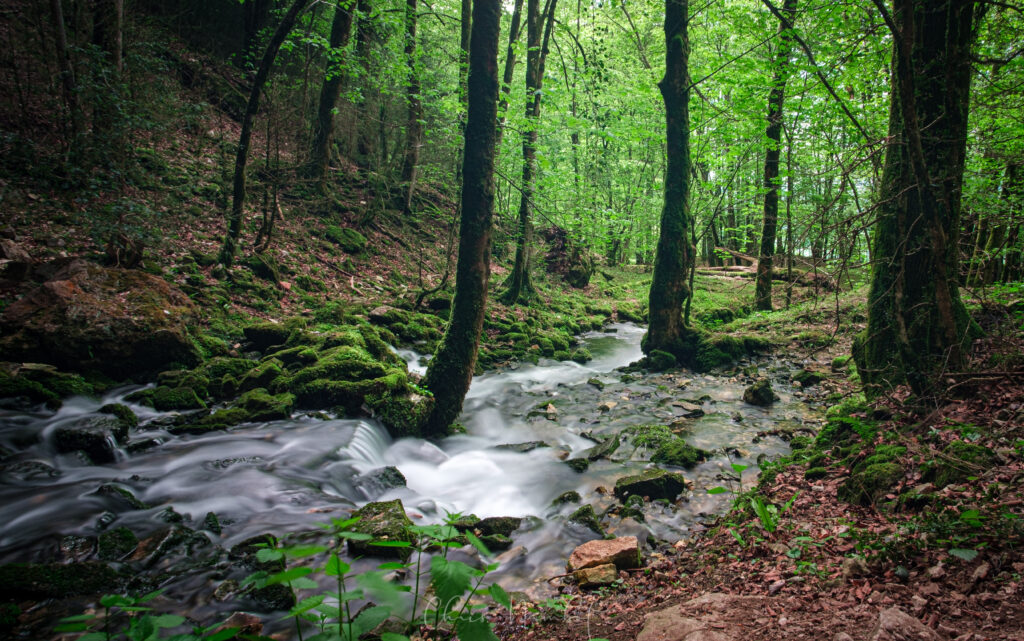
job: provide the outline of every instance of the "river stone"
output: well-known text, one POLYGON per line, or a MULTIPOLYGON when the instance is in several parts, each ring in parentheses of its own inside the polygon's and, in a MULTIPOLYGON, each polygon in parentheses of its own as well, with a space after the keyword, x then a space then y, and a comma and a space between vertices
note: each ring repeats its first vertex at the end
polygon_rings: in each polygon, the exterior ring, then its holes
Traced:
POLYGON ((579 570, 607 564, 613 564, 620 569, 627 569, 640 567, 640 556, 638 540, 634 535, 607 540, 596 540, 587 542, 575 548, 570 557, 568 565, 571 570, 579 570))
POLYGON ((98 371, 116 379, 154 375, 173 366, 193 368, 199 361, 199 353, 187 330, 196 308, 186 295, 163 279, 140 271, 104 267, 75 258, 57 269, 51 279, 8 306, 0 317, 0 351, 6 358, 50 363, 71 371, 98 371))
POLYGON ((594 509, 591 504, 584 504, 569 515, 568 521, 582 526, 603 537, 605 533, 602 527, 594 509))
POLYGON ((744 390, 743 397, 743 401, 749 404, 760 406, 770 406, 778 397, 773 393, 769 379, 760 379, 744 390))
POLYGON ((689 486, 687 481, 681 474, 653 468, 644 471, 639 474, 622 477, 617 480, 614 489, 614 495, 621 501, 625 502, 630 495, 636 495, 648 498, 652 500, 663 499, 673 501, 689 486))
POLYGON ((552 506, 559 506, 572 503, 579 503, 581 500, 581 495, 576 491, 572 490, 563 493, 557 497, 552 502, 552 506))
POLYGON ((942 637, 933 630, 926 626, 917 619, 907 614, 898 608, 892 607, 880 612, 877 623, 869 636, 867 641, 941 641, 942 637))
POLYGON ((618 578, 618 570, 614 564, 610 563, 589 568, 582 569, 574 572, 574 577, 578 584, 582 588, 593 587, 613 584, 618 578))
POLYGON ((565 464, 576 473, 583 473, 589 468, 590 460, 587 458, 575 458, 573 459, 569 459, 564 461, 565 464))
POLYGON ((406 487, 407 481, 403 474, 395 466, 387 466, 367 472, 355 478, 352 484, 358 489, 369 499, 376 499, 389 490, 401 487, 406 487))
POLYGON ((21 601, 28 599, 62 598, 68 596, 116 592, 119 584, 119 578, 116 572, 104 563, 93 561, 67 564, 54 563, 50 564, 11 564, 0 566, 0 601, 21 601))
POLYGON ((267 322, 250 326, 243 329, 243 335, 253 348, 261 352, 265 352, 268 348, 281 345, 285 343, 291 333, 292 329, 284 324, 267 322))
POLYGON ((149 509, 151 506, 140 500, 129 490, 113 483, 107 483, 99 486, 95 493, 96 495, 110 498, 119 504, 124 505, 133 510, 142 510, 149 509))
POLYGON ((793 380, 800 383, 802 387, 807 388, 818 384, 827 378, 824 374, 812 370, 804 369, 793 376, 793 380))
POLYGON ((113 463, 117 458, 117 442, 123 442, 127 436, 127 427, 120 419, 110 416, 92 416, 79 419, 54 431, 53 442, 55 449, 61 453, 84 451, 93 462, 98 464, 113 463))
POLYGON ((587 450, 583 454, 584 458, 591 462, 602 458, 608 458, 620 447, 620 437, 616 434, 607 438, 597 445, 587 450))
POLYGON ((475 524, 474 529, 484 536, 491 535, 500 535, 508 537, 519 528, 522 523, 523 519, 519 517, 489 517, 481 520, 475 524))
POLYGON ((677 408, 682 411, 683 418, 698 418, 704 416, 705 412, 701 406, 687 401, 681 401, 677 402, 672 402, 672 407, 677 408))
POLYGON ((110 561, 119 560, 130 554, 137 548, 139 541, 135 534, 129 528, 122 526, 104 532, 99 535, 98 544, 98 555, 101 560, 110 561))
POLYGON ((248 569, 273 573, 285 570, 285 563, 283 559, 261 561, 256 557, 260 549, 273 549, 277 547, 277 539, 273 534, 265 533, 247 539, 234 546, 228 553, 228 558, 248 569))
POLYGON ((354 530, 374 537, 369 541, 348 540, 349 552, 354 555, 364 555, 376 557, 398 557, 404 561, 411 557, 412 547, 385 547, 372 545, 372 541, 406 542, 411 544, 415 537, 407 530, 412 524, 406 514, 400 498, 389 501, 369 503, 352 514, 360 520, 354 526, 354 530))
POLYGON ((543 441, 528 441, 530 442, 504 444, 495 446, 495 449, 511 451, 521 453, 526 453, 541 448, 547 448, 551 447, 549 444, 543 441))

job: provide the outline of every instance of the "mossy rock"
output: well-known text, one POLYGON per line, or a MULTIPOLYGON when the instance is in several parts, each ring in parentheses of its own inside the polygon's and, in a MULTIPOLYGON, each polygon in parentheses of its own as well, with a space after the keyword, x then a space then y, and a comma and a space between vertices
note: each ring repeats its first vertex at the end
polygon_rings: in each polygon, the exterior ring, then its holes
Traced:
POLYGON ((802 387, 807 388, 818 384, 827 378, 823 373, 805 369, 799 372, 792 377, 794 381, 800 383, 802 387))
POLYGON ((639 474, 622 477, 615 482, 614 494, 620 501, 624 501, 631 495, 645 496, 651 499, 667 499, 673 502, 687 487, 686 479, 680 474, 658 469, 649 469, 639 474))
POLYGON ((821 430, 815 438, 815 449, 822 451, 838 447, 841 448, 862 440, 873 441, 873 433, 878 430, 873 423, 850 417, 833 417, 821 430), (864 439, 863 434, 870 434, 872 438, 864 439))
POLYGON ((98 496, 105 497, 111 499, 120 506, 126 507, 132 510, 143 510, 150 509, 151 506, 139 499, 129 490, 113 483, 104 483, 98 487, 95 493, 98 496))
POLYGON ((807 480, 815 480, 823 478, 827 475, 828 471, 825 467, 809 467, 804 474, 804 478, 807 480))
POLYGON ((275 359, 269 359, 257 365, 250 370, 238 381, 237 390, 243 392, 259 388, 270 389, 274 389, 276 382, 281 379, 283 374, 282 363, 275 359))
POLYGON ((571 360, 579 364, 584 364, 588 362, 593 358, 589 350, 585 348, 577 348, 570 353, 570 360, 571 360))
POLYGON ((326 238, 338 246, 347 253, 352 254, 356 254, 364 250, 367 244, 367 239, 359 232, 350 228, 332 225, 327 227, 324 234, 326 238))
POLYGON ((209 380, 217 380, 229 375, 237 378, 242 376, 250 370, 254 366, 254 362, 244 358, 224 357, 222 356, 209 359, 198 371, 209 380))
POLYGON ((98 410, 101 413, 111 415, 115 417, 121 421, 127 429, 131 430, 137 427, 139 423, 139 418, 128 406, 121 404, 106 404, 98 410))
POLYGON ((668 352, 660 350, 652 350, 646 358, 644 365, 651 370, 657 372, 669 370, 677 366, 677 361, 675 356, 668 352))
POLYGON ((53 410, 62 406, 62 400, 59 395, 36 382, 20 376, 12 376, 4 371, 0 371, 0 398, 11 399, 25 399, 31 403, 44 403, 53 410))
POLYGON ((581 497, 579 493, 575 491, 567 491, 555 498, 552 502, 552 506, 559 506, 567 504, 578 503, 581 501, 581 497))
POLYGON ((53 563, 49 564, 11 564, 0 566, 0 600, 8 601, 37 600, 53 598, 65 598, 70 596, 114 593, 118 591, 122 580, 115 571, 104 563, 98 562, 80 562, 68 564, 53 563))
POLYGON ((422 436, 422 429, 434 407, 434 397, 408 392, 402 386, 385 389, 382 393, 368 394, 365 398, 365 402, 375 413, 393 437, 398 438, 410 436, 422 436))
POLYGON ((136 535, 129 528, 121 526, 101 533, 98 538, 98 555, 101 560, 108 561, 115 561, 124 558, 138 547, 139 541, 136 535))
POLYGON ((943 455, 925 466, 923 479, 934 483, 936 487, 940 489, 948 485, 965 482, 970 476, 977 476, 994 464, 994 454, 989 448, 961 440, 956 440, 949 443, 943 451, 943 455))
POLYGON ((565 464, 576 473, 580 474, 584 472, 589 468, 590 460, 587 458, 576 458, 570 459, 564 461, 565 464))
POLYGON ((609 458, 620 447, 621 443, 620 436, 616 434, 606 438, 604 441, 585 451, 583 455, 585 459, 591 462, 603 458, 609 458))
POLYGON ((743 401, 749 404, 760 406, 768 406, 774 403, 778 398, 775 394, 768 379, 762 379, 757 381, 745 389, 743 395, 743 401))
POLYGON ((416 537, 408 530, 412 525, 406 514, 401 500, 395 499, 390 501, 369 503, 352 514, 359 520, 353 528, 357 531, 373 537, 368 541, 347 540, 350 554, 377 557, 397 557, 404 561, 412 555, 412 547, 392 547, 374 546, 372 541, 399 542, 412 543, 416 537))
POLYGON ((200 409, 206 409, 206 404, 191 387, 176 387, 160 386, 153 390, 152 407, 158 411, 170 411, 200 409))
POLYGON ((250 269, 257 278, 277 284, 281 281, 280 272, 280 267, 275 259, 271 256, 264 254, 254 254, 243 259, 240 264, 250 269))
POLYGON ((293 330, 289 327, 283 324, 277 323, 262 323, 243 328, 243 333, 246 340, 257 350, 264 353, 269 347, 284 345, 293 330))
POLYGON ((664 425, 656 424, 641 424, 628 427, 621 431, 621 436, 636 446, 652 450, 655 450, 663 444, 677 438, 670 428, 664 425))
POLYGON ((477 522, 473 527, 482 535, 502 535, 508 537, 521 526, 523 519, 520 517, 488 517, 477 522))
POLYGON ((274 352, 265 357, 265 359, 275 359, 279 361, 286 367, 297 365, 307 366, 316 363, 319 358, 319 353, 315 348, 310 346, 300 345, 301 346, 290 347, 274 352))
POLYGON ((199 398, 205 398, 208 394, 208 390, 210 383, 210 379, 198 372, 193 370, 170 370, 162 372, 157 375, 157 384, 162 387, 177 388, 187 387, 192 389, 199 398))
POLYGON ((840 499, 852 504, 868 506, 877 502, 889 492, 905 475, 903 467, 897 463, 887 462, 885 463, 877 463, 867 466, 862 470, 851 475, 838 489, 837 494, 840 499))
POLYGON ((689 469, 708 458, 709 453, 686 443, 682 438, 676 437, 661 444, 652 456, 651 462, 689 469))
POLYGON ((114 442, 123 443, 127 440, 128 428, 124 422, 114 416, 88 416, 59 427, 53 432, 53 444, 57 452, 66 453, 82 451, 96 464, 114 463, 118 458, 114 442))
POLYGON ((568 517, 568 521, 579 525, 590 530, 601 537, 605 537, 605 532, 591 504, 584 504, 571 513, 568 517))
POLYGON ((245 411, 248 416, 247 422, 255 422, 279 420, 284 420, 290 418, 295 404, 295 396, 289 392, 273 395, 263 388, 257 388, 246 392, 239 399, 234 406, 245 411))

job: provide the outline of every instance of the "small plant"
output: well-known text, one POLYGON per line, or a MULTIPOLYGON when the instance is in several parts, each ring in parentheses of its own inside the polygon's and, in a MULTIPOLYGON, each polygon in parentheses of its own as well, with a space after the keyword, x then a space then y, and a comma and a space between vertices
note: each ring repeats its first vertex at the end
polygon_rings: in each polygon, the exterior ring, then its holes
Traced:
MULTIPOLYGON (((61 633, 83 633, 77 641, 112 641, 122 639, 130 641, 155 641, 164 637, 163 632, 184 625, 184 617, 168 614, 153 614, 146 604, 161 594, 161 589, 137 598, 125 595, 104 595, 99 602, 103 609, 103 614, 84 614, 63 618, 54 631, 61 633), (120 619, 120 615, 127 617, 126 625, 117 630, 111 623, 116 619, 120 619)), ((238 628, 226 628, 214 633, 218 625, 205 628, 193 628, 191 633, 173 635, 174 641, 225 641, 236 638, 238 628)))

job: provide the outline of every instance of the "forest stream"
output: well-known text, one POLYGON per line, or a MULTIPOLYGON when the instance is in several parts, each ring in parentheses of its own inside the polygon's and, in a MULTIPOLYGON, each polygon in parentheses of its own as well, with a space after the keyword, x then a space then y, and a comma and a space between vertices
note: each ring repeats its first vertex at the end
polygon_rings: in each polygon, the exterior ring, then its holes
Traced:
MULTIPOLYGON (((734 378, 686 373, 638 375, 616 370, 640 358, 641 326, 620 324, 582 337, 595 359, 586 365, 551 360, 475 377, 462 414, 467 432, 435 443, 410 437, 393 441, 377 421, 296 414, 291 420, 244 424, 226 432, 174 437, 160 427, 169 416, 131 403, 143 423, 114 465, 87 465, 76 454, 56 454, 52 442, 55 429, 95 413, 102 404, 120 402, 137 387, 121 388, 101 399, 72 398, 57 413, 0 412, 0 439, 8 445, 37 432, 44 436, 3 472, 0 497, 0 562, 43 560, 60 553, 73 558, 75 545, 106 528, 125 525, 144 539, 176 522, 202 532, 225 550, 260 533, 305 532, 372 500, 401 499, 414 523, 442 522, 446 513, 525 517, 494 578, 507 588, 541 598, 553 593, 544 579, 563 573, 566 558, 575 546, 597 535, 565 518, 576 506, 552 502, 563 493, 575 490, 601 514, 617 504, 609 490, 618 478, 645 468, 647 456, 642 448, 619 447, 613 460, 599 459, 579 474, 563 461, 584 456, 600 437, 640 423, 671 424, 698 404, 704 415, 686 420, 686 441, 714 455, 685 474, 695 488, 676 503, 647 503, 644 524, 630 518, 605 519, 610 534, 648 536, 673 542, 700 528, 703 517, 727 510, 730 494, 710 495, 703 490, 730 484, 723 476, 733 462, 745 465, 744 486, 755 483, 757 458, 788 452, 787 444, 777 437, 757 438, 757 433, 778 428, 781 423, 813 423, 817 418, 786 382, 775 382, 780 400, 767 409, 742 402, 744 383, 734 378), (381 487, 371 472, 392 465, 406 478, 406 487, 381 487), (204 526, 204 514, 215 512, 223 529, 219 537, 204 526), (97 490, 114 482, 141 502, 133 507, 123 493, 97 490)), ((168 596, 200 616, 229 607, 213 600, 216 585, 231 569, 215 563, 218 547, 210 544, 183 558, 154 558, 153 565, 168 596)), ((422 368, 418 354, 402 351, 413 372, 422 368)), ((761 362, 760 367, 783 369, 781 362, 761 362)))

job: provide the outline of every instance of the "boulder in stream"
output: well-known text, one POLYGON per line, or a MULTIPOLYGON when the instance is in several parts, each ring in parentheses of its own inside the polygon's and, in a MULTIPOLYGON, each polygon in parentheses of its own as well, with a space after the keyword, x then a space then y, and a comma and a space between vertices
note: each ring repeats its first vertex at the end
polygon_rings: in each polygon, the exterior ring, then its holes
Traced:
POLYGON ((413 543, 414 537, 408 528, 413 525, 406 514, 401 500, 395 499, 390 501, 369 503, 352 514, 360 519, 353 528, 357 531, 369 535, 373 538, 367 541, 348 540, 349 553, 354 554, 377 557, 397 557, 406 561, 412 554, 412 547, 390 547, 373 545, 373 541, 413 543))
POLYGON ((602 527, 594 509, 591 504, 584 504, 569 515, 568 521, 581 526, 593 532, 599 536, 603 537, 605 533, 602 527))
POLYGON ((684 491, 688 488, 689 483, 681 474, 653 468, 637 474, 622 477, 617 480, 614 489, 614 495, 621 501, 625 502, 629 496, 634 495, 646 497, 652 500, 663 499, 673 501, 684 491))
POLYGON ((387 466, 369 471, 355 478, 352 484, 358 489, 369 499, 376 499, 389 490, 401 487, 406 487, 407 480, 398 468, 393 466, 387 466))
POLYGON ((116 449, 117 443, 126 441, 128 431, 126 425, 118 418, 111 416, 92 416, 79 419, 68 425, 62 426, 55 430, 53 436, 53 443, 56 450, 62 453, 82 451, 96 464, 104 464, 116 462, 117 456, 116 449))
POLYGON ((774 392, 768 379, 762 378, 745 389, 743 395, 743 401, 749 404, 765 407, 772 404, 779 398, 774 392))

